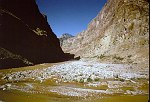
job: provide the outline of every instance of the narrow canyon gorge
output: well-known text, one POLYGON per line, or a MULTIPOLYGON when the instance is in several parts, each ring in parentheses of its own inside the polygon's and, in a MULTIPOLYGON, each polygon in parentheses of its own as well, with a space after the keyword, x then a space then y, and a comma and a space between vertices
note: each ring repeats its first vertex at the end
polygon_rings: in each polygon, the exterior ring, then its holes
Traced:
POLYGON ((59 39, 55 34, 48 23, 47 16, 41 13, 35 0, 0 0, 0 102, 133 102, 131 101, 140 102, 148 102, 149 98, 149 4, 148 0, 107 0, 104 6, 95 18, 87 25, 87 29, 74 36, 65 32, 59 39))

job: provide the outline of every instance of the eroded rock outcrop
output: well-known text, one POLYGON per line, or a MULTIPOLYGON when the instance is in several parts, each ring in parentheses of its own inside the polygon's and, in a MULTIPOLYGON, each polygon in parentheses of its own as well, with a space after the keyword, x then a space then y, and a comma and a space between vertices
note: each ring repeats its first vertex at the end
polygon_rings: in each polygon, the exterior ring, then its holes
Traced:
POLYGON ((68 33, 64 33, 64 35, 63 33, 59 39, 60 43, 60 47, 61 46, 63 45, 63 41, 68 39, 74 37, 74 36, 68 33))
POLYGON ((67 52, 77 55, 75 56, 80 56, 83 58, 92 58, 100 60, 102 62, 124 63, 139 63, 148 64, 149 58, 149 9, 149 5, 148 0, 108 0, 107 2, 99 14, 92 20, 88 26, 87 30, 84 31, 80 33, 75 37, 69 39, 65 41, 64 42, 62 47, 65 52, 67 52))
POLYGON ((41 63, 62 61, 72 57, 72 56, 67 57, 69 54, 65 55, 60 46, 59 41, 56 36, 53 32, 46 20, 47 20, 45 15, 42 15, 39 11, 38 7, 36 4, 35 0, 0 0, 0 53, 1 51, 0 55, 0 68, 11 67, 17 67, 35 64, 41 63), (27 61, 28 63, 25 62, 27 61))

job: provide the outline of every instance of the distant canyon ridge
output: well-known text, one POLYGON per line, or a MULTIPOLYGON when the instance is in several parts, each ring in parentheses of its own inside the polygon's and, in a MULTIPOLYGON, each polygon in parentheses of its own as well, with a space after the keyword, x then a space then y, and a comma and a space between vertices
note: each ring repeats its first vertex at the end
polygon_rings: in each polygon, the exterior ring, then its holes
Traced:
POLYGON ((83 31, 75 36, 63 41, 62 46, 63 51, 68 53, 75 54, 75 56, 79 56, 83 59, 90 59, 96 60, 101 62, 112 63, 130 63, 143 65, 146 67, 148 66, 149 58, 149 5, 148 0, 108 0, 101 11, 100 12, 89 24, 86 30, 83 31))

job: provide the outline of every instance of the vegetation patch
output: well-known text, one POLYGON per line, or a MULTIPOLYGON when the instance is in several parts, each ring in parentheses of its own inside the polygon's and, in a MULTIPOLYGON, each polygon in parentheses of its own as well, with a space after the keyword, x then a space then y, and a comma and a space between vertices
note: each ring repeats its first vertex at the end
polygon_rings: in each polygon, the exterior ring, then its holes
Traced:
POLYGON ((113 58, 114 59, 121 60, 121 61, 125 58, 120 57, 115 55, 113 58))
POLYGON ((93 80, 89 77, 88 79, 87 77, 87 82, 92 82, 93 80))
POLYGON ((148 44, 149 41, 146 39, 142 39, 139 41, 139 45, 144 45, 148 44))
POLYGON ((47 36, 47 32, 43 30, 39 29, 41 28, 35 28, 37 29, 33 30, 36 34, 42 36, 43 35, 47 36))
POLYGON ((98 58, 103 59, 101 58, 107 57, 103 54, 101 54, 98 58))
POLYGON ((80 79, 79 83, 84 83, 84 79, 80 79))

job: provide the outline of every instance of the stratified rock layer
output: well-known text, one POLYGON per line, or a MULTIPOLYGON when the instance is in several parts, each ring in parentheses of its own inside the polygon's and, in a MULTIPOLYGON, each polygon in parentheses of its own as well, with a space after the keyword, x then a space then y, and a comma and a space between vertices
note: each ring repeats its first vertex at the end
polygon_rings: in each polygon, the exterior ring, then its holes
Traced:
POLYGON ((148 55, 149 53, 149 5, 148 0, 108 0, 107 2, 101 11, 97 16, 97 17, 92 20, 88 26, 87 30, 84 31, 80 33, 75 37, 69 39, 65 41, 64 42, 62 47, 65 52, 68 52, 74 54, 83 58, 95 58, 101 61, 102 62, 125 63, 139 63, 148 64, 149 59, 148 55))
POLYGON ((36 4, 35 0, 0 0, 0 53, 0 68, 11 67, 17 67, 35 64, 41 63, 62 61, 67 59, 67 55, 64 54, 60 46, 59 41, 47 22, 46 16, 41 14, 39 11, 38 7, 36 4))

